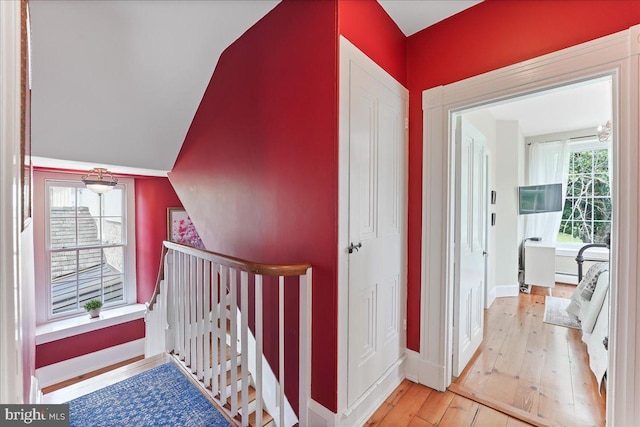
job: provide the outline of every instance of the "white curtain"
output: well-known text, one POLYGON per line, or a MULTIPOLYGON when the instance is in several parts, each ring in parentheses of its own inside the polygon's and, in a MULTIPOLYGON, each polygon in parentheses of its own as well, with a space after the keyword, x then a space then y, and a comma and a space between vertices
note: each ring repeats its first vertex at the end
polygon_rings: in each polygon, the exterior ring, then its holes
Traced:
MULTIPOLYGON (((568 179, 569 159, 569 140, 553 142, 534 143, 529 146, 529 185, 538 185, 562 183, 563 187, 562 205, 564 206, 568 179)), ((526 237, 540 237, 545 241, 556 243, 562 217, 562 212, 551 212, 527 215, 526 228, 526 237)))

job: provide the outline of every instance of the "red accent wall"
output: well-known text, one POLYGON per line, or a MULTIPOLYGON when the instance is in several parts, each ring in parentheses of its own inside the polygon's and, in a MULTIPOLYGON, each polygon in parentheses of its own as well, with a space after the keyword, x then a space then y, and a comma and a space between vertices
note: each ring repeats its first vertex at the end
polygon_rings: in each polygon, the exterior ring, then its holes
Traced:
POLYGON ((540 0, 536 1, 487 0, 407 38, 407 79, 410 95, 409 204, 408 329, 408 348, 419 352, 420 334, 421 219, 422 169, 422 110, 421 103, 422 91, 440 85, 444 85, 584 42, 625 29, 640 22, 640 1, 596 1, 540 0))
POLYGON ((38 345, 36 348, 36 369, 45 366, 104 349, 139 339, 144 337, 145 331, 144 319, 139 319, 133 321, 74 336, 67 338, 38 345))
POLYGON ((404 34, 377 1, 364 1, 340 0, 338 4, 339 32, 352 43, 384 69, 403 85, 406 86, 407 69, 406 64, 406 38, 404 34))
MULTIPOLYGON (((169 178, 190 215, 207 249, 261 262, 310 262, 313 266, 313 306, 312 397, 331 410, 336 410, 337 367, 337 100, 337 5, 335 1, 299 1, 285 0, 245 33, 222 54, 169 178)), ((297 327, 287 327, 286 376, 297 385, 297 327)), ((277 346, 273 345, 269 331, 275 323, 277 312, 265 309, 265 354, 277 372, 277 346)), ((286 307, 294 307, 293 316, 297 311, 297 291, 287 295, 286 307)), ((286 388, 293 406, 297 407, 296 391, 286 388)), ((265 288, 265 302, 275 304, 274 296, 265 288)))
POLYGON ((135 181, 136 191, 135 195, 136 213, 137 299, 139 303, 144 303, 149 301, 154 291, 159 267, 162 243, 167 237, 167 207, 183 207, 181 202, 168 179, 161 177, 136 177, 135 181))

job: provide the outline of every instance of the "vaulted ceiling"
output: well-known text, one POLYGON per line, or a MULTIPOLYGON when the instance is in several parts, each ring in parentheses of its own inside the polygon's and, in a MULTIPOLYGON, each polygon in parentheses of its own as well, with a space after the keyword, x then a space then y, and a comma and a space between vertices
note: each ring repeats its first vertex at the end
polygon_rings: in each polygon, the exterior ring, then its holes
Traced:
MULTIPOLYGON (((104 165, 117 172, 163 175, 172 168, 197 108, 222 52, 249 28, 278 4, 279 0, 190 1, 176 0, 112 0, 108 1, 30 0, 31 25, 32 99, 32 152, 36 165, 84 169, 104 165)), ((378 0, 382 6, 407 36, 474 5, 480 1, 378 0)), ((502 109, 503 116, 514 109, 502 109)))
POLYGON ((80 1, 30 0, 32 31, 32 148, 33 156, 161 171, 167 171, 171 169, 221 53, 243 33, 277 4, 274 0, 239 1, 80 1))
MULTIPOLYGON (((115 1, 30 0, 32 44, 32 150, 37 165, 84 168, 105 165, 116 171, 161 175, 171 169, 221 53, 251 26, 277 5, 278 0, 231 1, 131 0, 115 1)), ((405 33, 410 34, 476 3, 472 1, 393 1, 381 2, 405 33)))

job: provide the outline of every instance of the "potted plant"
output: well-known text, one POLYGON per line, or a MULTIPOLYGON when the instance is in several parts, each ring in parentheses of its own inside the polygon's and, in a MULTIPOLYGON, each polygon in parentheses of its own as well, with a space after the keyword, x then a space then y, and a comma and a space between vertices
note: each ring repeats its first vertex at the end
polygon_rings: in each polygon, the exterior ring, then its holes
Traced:
POLYGON ((87 312, 89 312, 90 317, 93 318, 99 317, 101 308, 103 304, 100 300, 94 299, 85 303, 84 307, 87 312))

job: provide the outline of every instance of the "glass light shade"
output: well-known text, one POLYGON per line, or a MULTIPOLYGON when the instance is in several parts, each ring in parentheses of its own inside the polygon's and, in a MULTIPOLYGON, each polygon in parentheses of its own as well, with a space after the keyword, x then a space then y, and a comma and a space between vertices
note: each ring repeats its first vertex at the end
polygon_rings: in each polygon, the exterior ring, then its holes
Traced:
POLYGON ((86 187, 91 191, 98 194, 103 194, 114 188, 117 184, 117 178, 112 175, 106 168, 94 168, 86 175, 81 178, 86 187))
POLYGON ((86 188, 95 193, 99 194, 103 194, 111 190, 117 183, 113 182, 114 183, 110 183, 95 181, 89 181, 84 181, 86 188))

